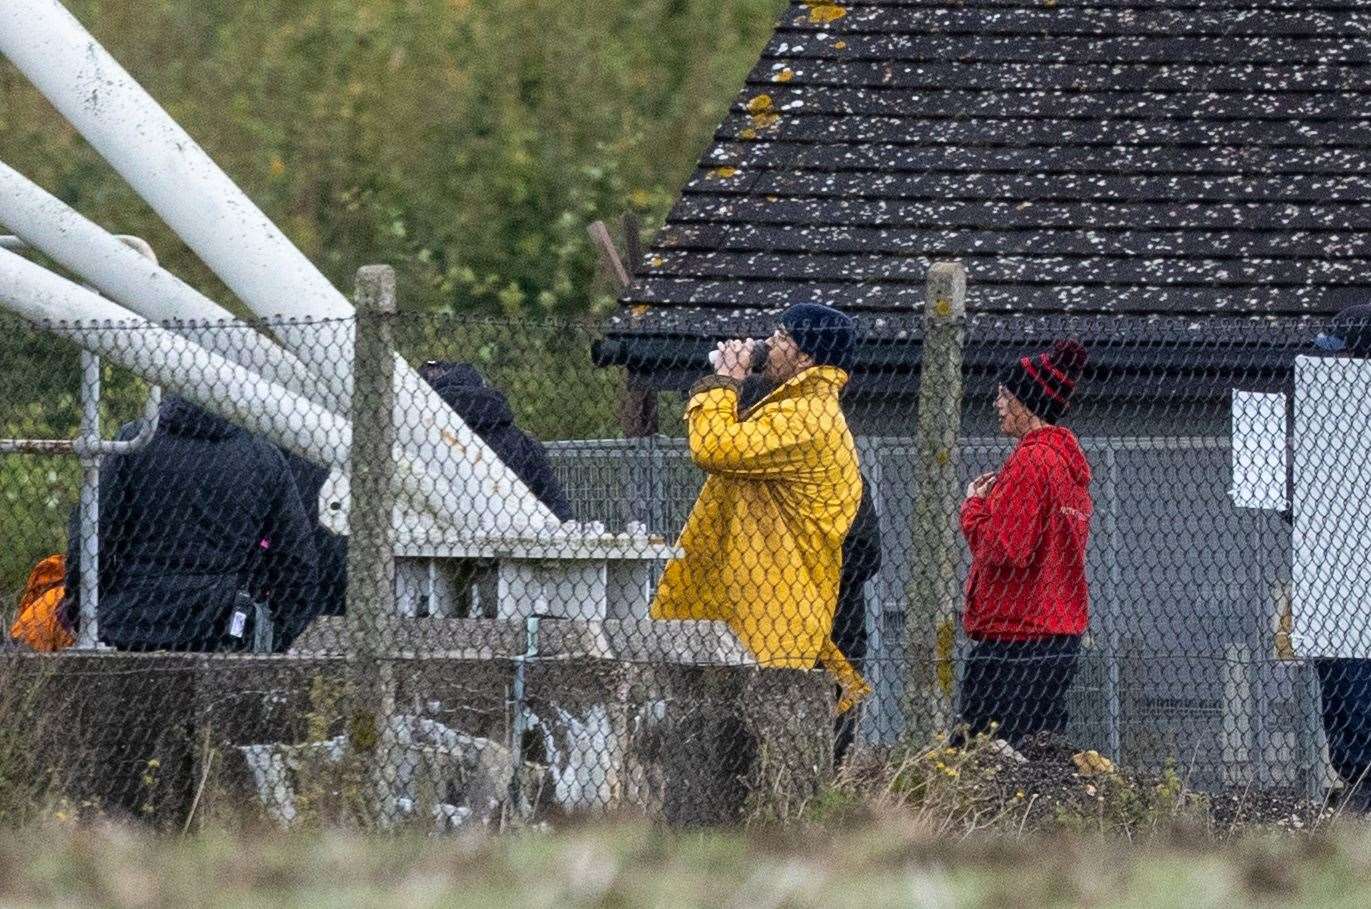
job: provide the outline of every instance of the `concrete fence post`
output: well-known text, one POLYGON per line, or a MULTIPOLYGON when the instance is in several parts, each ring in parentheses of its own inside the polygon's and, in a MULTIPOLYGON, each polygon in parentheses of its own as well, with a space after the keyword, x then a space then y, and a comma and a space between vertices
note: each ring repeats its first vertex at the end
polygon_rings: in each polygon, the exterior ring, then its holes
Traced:
POLYGON ((358 816, 371 829, 388 827, 395 809, 391 802, 392 781, 388 779, 387 733, 395 708, 394 666, 386 657, 385 631, 395 611, 393 526, 394 346, 392 319, 396 312, 396 277, 392 267, 373 265, 358 270, 355 292, 356 316, 351 416, 353 431, 350 458, 350 491, 347 604, 348 651, 352 705, 348 733, 358 772, 358 816))
POLYGON ((905 633, 906 679, 904 704, 907 736, 914 745, 925 744, 936 730, 946 729, 950 718, 956 609, 961 593, 958 569, 959 543, 957 520, 961 494, 956 458, 962 409, 967 273, 961 264, 954 262, 935 262, 927 275, 918 407, 914 521, 912 546, 913 568, 905 633))

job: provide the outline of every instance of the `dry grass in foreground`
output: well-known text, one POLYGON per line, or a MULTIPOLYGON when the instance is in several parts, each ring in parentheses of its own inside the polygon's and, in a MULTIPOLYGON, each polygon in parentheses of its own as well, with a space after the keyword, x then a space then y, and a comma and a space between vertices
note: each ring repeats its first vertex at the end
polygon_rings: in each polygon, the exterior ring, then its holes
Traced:
POLYGON ((550 833, 446 838, 369 837, 353 834, 206 833, 191 838, 155 837, 122 826, 50 827, 0 834, 0 905, 93 907, 274 906, 784 907, 901 906, 1371 906, 1371 831, 1349 826, 1310 835, 1240 839, 1223 844, 1178 830, 1156 835, 1143 844, 1085 834, 1016 838, 948 837, 905 813, 827 829, 670 833, 628 821, 599 823, 550 833))
POLYGON ((1017 837, 1058 833, 1090 833, 1135 842, 1167 829, 1183 827, 1216 841, 1256 833, 1309 832, 1344 820, 1344 809, 1334 800, 1310 802, 1303 793, 1250 787, 1209 794, 1193 788, 1184 767, 1169 766, 1155 772, 1117 766, 1094 751, 1081 751, 1064 739, 1045 734, 1014 747, 982 736, 957 749, 941 743, 918 749, 858 750, 835 777, 804 805, 798 817, 777 818, 784 822, 801 821, 823 825, 859 819, 874 813, 904 812, 943 836, 991 835, 1017 837))

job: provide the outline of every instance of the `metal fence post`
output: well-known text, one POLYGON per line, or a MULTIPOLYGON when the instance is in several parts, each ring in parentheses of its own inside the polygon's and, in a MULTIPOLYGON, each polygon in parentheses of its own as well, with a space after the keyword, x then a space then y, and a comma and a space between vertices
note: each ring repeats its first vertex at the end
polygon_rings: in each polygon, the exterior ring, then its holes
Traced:
MULTIPOLYGON (((80 608, 79 629, 76 645, 79 649, 93 649, 99 646, 98 624, 99 568, 100 552, 99 529, 99 509, 101 456, 93 451, 79 457, 82 474, 78 522, 81 560, 78 582, 80 608)), ((94 448, 100 440, 101 364, 99 357, 88 350, 82 349, 80 355, 82 382, 80 397, 82 409, 79 436, 94 448)))
POLYGON ((960 487, 956 460, 963 394, 962 360, 965 339, 966 271, 958 262, 938 262, 929 269, 926 286, 916 445, 916 496, 912 548, 914 561, 905 634, 906 673, 905 694, 906 735, 912 743, 921 744, 936 730, 946 728, 953 673, 954 616, 961 592, 958 574, 959 543, 956 526, 960 487))
MULTIPOLYGON (((134 439, 119 441, 104 441, 101 436, 101 386, 102 364, 98 354, 83 347, 80 352, 81 382, 80 392, 81 414, 78 438, 73 441, 0 439, 0 453, 36 453, 57 454, 69 451, 77 456, 82 472, 82 486, 79 494, 77 547, 80 554, 78 586, 80 608, 78 637, 74 645, 79 650, 99 649, 98 610, 100 550, 99 531, 100 478, 102 462, 106 456, 134 453, 149 445, 158 427, 161 390, 159 386, 151 386, 144 408, 142 425, 134 439)), ((119 235, 113 239, 131 248, 156 265, 158 260, 153 248, 139 236, 119 235)), ((0 235, 0 249, 18 253, 34 248, 18 236, 0 235)))
POLYGON ((383 636, 388 620, 395 612, 393 525, 394 351, 392 318, 396 311, 396 277, 392 267, 374 265, 361 268, 356 276, 356 317, 351 415, 353 430, 350 460, 350 492, 347 607, 348 643, 353 702, 348 737, 358 761, 361 820, 373 829, 387 826, 392 815, 386 753, 389 725, 395 708, 394 667, 387 657, 383 636))
POLYGON ((1105 683, 1109 757, 1116 763, 1123 763, 1121 724, 1122 714, 1120 655, 1120 617, 1123 611, 1120 600, 1123 583, 1121 563, 1127 544, 1120 539, 1118 527, 1119 475, 1116 451, 1111 445, 1105 452, 1105 480, 1102 513, 1104 537, 1108 545, 1109 582, 1109 594, 1102 602, 1101 616, 1107 647, 1105 683))

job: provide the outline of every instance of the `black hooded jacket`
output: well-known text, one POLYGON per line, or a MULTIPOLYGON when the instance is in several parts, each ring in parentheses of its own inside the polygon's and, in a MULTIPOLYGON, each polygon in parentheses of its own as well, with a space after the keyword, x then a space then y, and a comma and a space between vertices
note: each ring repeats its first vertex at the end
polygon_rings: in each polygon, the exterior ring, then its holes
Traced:
POLYGON ((882 559, 882 540, 877 513, 875 509, 868 482, 863 475, 860 505, 843 544, 843 561, 832 638, 844 655, 860 666, 866 655, 867 643, 865 585, 880 570, 882 559))
MULTIPOLYGON (((512 413, 504 396, 497 390, 485 386, 479 372, 465 364, 447 364, 438 368, 437 376, 425 375, 439 394, 561 520, 570 520, 571 510, 564 492, 553 474, 542 446, 514 426, 512 413)), ((318 559, 318 597, 321 615, 344 615, 346 610, 347 574, 347 538, 334 534, 323 527, 318 521, 318 496, 328 475, 328 469, 291 453, 285 453, 286 464, 293 475, 310 522, 318 559)))
MULTIPOLYGON (((149 445, 139 452, 106 458, 101 472, 99 629, 101 641, 123 649, 213 650, 229 642, 225 634, 240 590, 268 604, 274 613, 277 649, 284 650, 317 613, 316 552, 305 510, 281 452, 273 445, 183 400, 171 397, 161 408, 158 429, 149 445)), ((69 538, 66 618, 79 616, 80 533, 69 538)), ((131 423, 120 432, 120 439, 135 437, 139 425, 131 423)))
POLYGON ((436 392, 560 520, 567 521, 573 518, 572 510, 564 490, 554 473, 543 445, 517 428, 507 399, 498 389, 485 385, 479 371, 466 364, 454 364, 429 381, 436 392))

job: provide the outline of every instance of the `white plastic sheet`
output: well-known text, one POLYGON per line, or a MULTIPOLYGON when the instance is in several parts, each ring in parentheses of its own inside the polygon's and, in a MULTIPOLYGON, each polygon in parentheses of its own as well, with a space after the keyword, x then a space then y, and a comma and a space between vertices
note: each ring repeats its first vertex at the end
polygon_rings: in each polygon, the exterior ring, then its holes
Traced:
POLYGON ((1232 404, 1232 482, 1230 493, 1234 505, 1241 508, 1285 510, 1288 506, 1287 485, 1288 476, 1287 439, 1287 397, 1282 394, 1255 393, 1234 390, 1232 404))
POLYGON ((1305 657, 1371 657, 1371 360, 1301 357, 1296 362, 1294 447, 1292 635, 1296 652, 1305 657))

